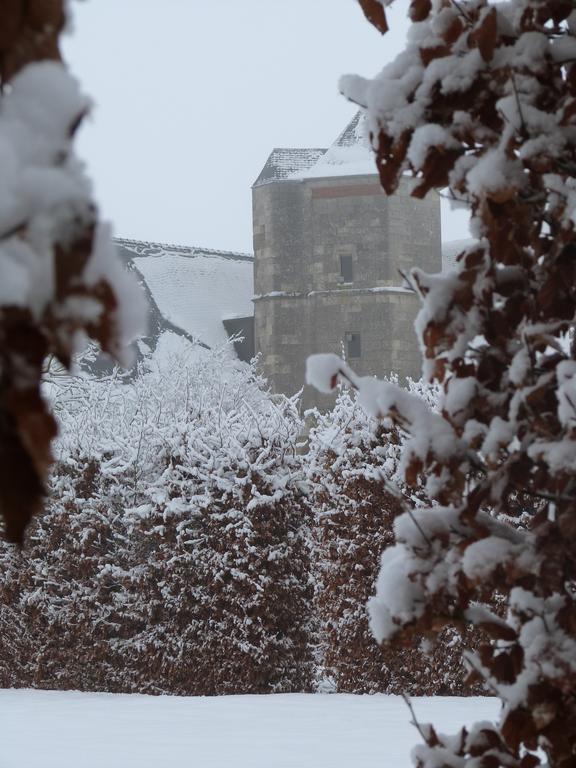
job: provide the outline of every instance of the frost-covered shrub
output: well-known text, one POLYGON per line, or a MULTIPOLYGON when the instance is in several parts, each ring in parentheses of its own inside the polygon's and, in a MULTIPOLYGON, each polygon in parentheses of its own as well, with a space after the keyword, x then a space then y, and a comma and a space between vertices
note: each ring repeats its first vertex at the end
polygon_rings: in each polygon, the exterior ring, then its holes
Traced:
POLYGON ((52 497, 41 514, 33 521, 27 536, 26 545, 21 554, 4 545, 1 550, 2 570, 0 615, 3 621, 15 612, 19 618, 21 646, 17 665, 13 664, 10 647, 3 634, 0 646, 0 679, 6 685, 91 689, 103 675, 102 664, 110 664, 108 674, 110 690, 119 690, 113 679, 122 673, 114 673, 112 659, 103 658, 103 642, 118 624, 123 607, 114 605, 100 575, 110 564, 119 561, 122 551, 116 538, 122 534, 121 525, 114 525, 113 507, 118 505, 98 463, 92 459, 69 456, 66 466, 56 465, 52 481, 52 497))
MULTIPOLYGON (((464 685, 466 675, 461 659, 462 648, 471 638, 453 628, 445 631, 441 645, 432 646, 420 638, 413 639, 406 648, 380 648, 370 630, 366 605, 374 593, 381 552, 394 542, 393 523, 411 501, 423 502, 413 498, 398 471, 404 440, 402 430, 369 417, 348 389, 340 389, 334 410, 317 418, 310 435, 310 451, 306 463, 311 494, 310 502, 313 511, 314 613, 316 632, 316 650, 321 690, 327 683, 339 691, 358 693, 374 692, 407 693, 418 695, 453 694, 468 692, 464 685)), ((411 388, 421 397, 432 403, 436 394, 433 389, 411 383, 411 388)))
POLYGON ((163 456, 165 470, 145 491, 146 502, 128 512, 131 537, 136 543, 135 561, 146 564, 136 572, 133 590, 134 610, 142 613, 146 629, 138 640, 148 664, 155 670, 155 687, 174 693, 210 694, 306 690, 310 686, 311 668, 307 628, 309 621, 309 562, 307 542, 307 513, 299 481, 296 442, 301 424, 293 401, 278 397, 274 403, 257 391, 260 400, 227 410, 214 394, 190 422, 175 424, 163 456))
POLYGON ((201 689, 230 694, 239 690, 257 692, 304 691, 310 689, 312 669, 308 632, 310 617, 310 568, 308 542, 308 508, 300 488, 299 465, 294 449, 297 432, 292 431, 298 423, 293 410, 276 421, 279 428, 288 414, 290 419, 289 432, 252 432, 251 439, 224 458, 228 464, 222 472, 211 473, 206 482, 207 496, 200 505, 202 541, 195 549, 195 568, 209 588, 201 603, 205 622, 200 647, 202 656, 212 661, 200 683, 201 689))
POLYGON ((225 351, 159 363, 154 357, 140 376, 129 381, 75 379, 46 385, 65 425, 59 443, 59 460, 52 475, 52 494, 45 513, 33 524, 23 556, 3 548, 1 557, 9 565, 2 577, 0 620, 17 606, 25 626, 21 668, 13 669, 11 641, 0 645, 0 678, 8 684, 100 690, 207 694, 301 690, 311 685, 307 630, 309 619, 309 570, 306 540, 307 520, 297 468, 296 441, 301 424, 293 401, 269 397, 250 367, 231 361, 225 351))

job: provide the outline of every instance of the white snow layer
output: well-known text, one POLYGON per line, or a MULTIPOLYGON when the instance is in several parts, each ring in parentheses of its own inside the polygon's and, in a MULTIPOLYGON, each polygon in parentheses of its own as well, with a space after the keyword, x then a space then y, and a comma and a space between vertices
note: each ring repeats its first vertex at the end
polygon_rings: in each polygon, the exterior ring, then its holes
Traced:
POLYGON ((359 175, 377 175, 376 160, 375 155, 367 145, 358 144, 358 145, 343 147, 333 146, 310 168, 296 172, 288 178, 297 179, 352 176, 359 175))
MULTIPOLYGON (((163 697, 22 690, 2 690, 0 694, 0 719, 4 725, 0 761, 3 768, 125 768, 147 768, 197 766, 204 768, 331 768, 383 768, 409 768, 411 748, 421 741, 404 702, 398 696, 308 695, 304 694, 210 697, 163 697)), ((495 718, 498 713, 498 700, 489 698, 435 698, 412 699, 419 722, 434 722, 440 732, 455 733, 462 725, 495 718)))
MULTIPOLYGON (((92 218, 91 186, 73 152, 73 127, 90 106, 75 80, 59 62, 43 61, 26 66, 12 81, 0 104, 0 230, 3 234, 0 250, 0 305, 14 305, 27 308, 38 318, 52 301, 60 317, 78 321, 95 320, 104 308, 94 299, 85 301, 78 294, 63 304, 55 294, 55 245, 77 237, 80 222, 90 222, 92 218)), ((81 284, 92 285, 101 278, 112 284, 119 306, 114 318, 119 342, 117 354, 127 363, 129 356, 125 348, 143 327, 145 310, 141 295, 133 279, 123 271, 116 257, 107 225, 99 225, 90 259, 79 277, 81 284)))
POLYGON ((253 316, 253 262, 246 260, 236 260, 213 254, 183 255, 165 252, 158 256, 134 257, 134 263, 143 276, 163 316, 177 326, 211 347, 217 347, 227 342, 228 337, 222 321, 231 317, 253 316))

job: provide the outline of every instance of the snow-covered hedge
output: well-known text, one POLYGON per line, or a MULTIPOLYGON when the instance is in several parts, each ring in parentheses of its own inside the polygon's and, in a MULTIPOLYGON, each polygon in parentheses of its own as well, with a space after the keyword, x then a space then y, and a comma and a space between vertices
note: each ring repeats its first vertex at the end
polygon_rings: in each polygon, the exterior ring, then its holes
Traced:
MULTIPOLYGON (((388 692, 418 695, 451 694, 460 695, 483 691, 465 686, 466 673, 461 658, 463 649, 472 642, 469 631, 452 628, 445 630, 439 643, 433 645, 424 638, 415 639, 404 648, 379 647, 369 626, 367 604, 373 596, 382 551, 394 542, 394 523, 408 504, 422 505, 425 499, 414 496, 402 480, 401 465, 406 435, 390 422, 381 422, 368 415, 353 393, 345 388, 339 390, 335 408, 330 412, 319 416, 310 436, 310 449, 306 463, 313 520, 314 613, 320 688, 357 693, 388 692)), ((410 390, 419 401, 434 403, 438 394, 434 388, 411 383, 410 390)))
MULTIPOLYGON (((185 353, 183 348, 172 357, 163 353, 147 358, 139 376, 124 378, 120 372, 98 380, 69 376, 49 369, 45 390, 63 426, 46 510, 32 526, 22 555, 5 545, 0 550, 0 623, 5 628, 0 643, 0 684, 153 693, 202 694, 320 690, 433 694, 461 692, 463 674, 457 658, 462 640, 455 631, 445 634, 450 650, 422 652, 418 641, 406 649, 384 654, 370 633, 365 602, 373 595, 380 550, 392 541, 394 521, 410 497, 399 473, 405 436, 402 431, 368 417, 350 392, 341 391, 332 414, 307 414, 314 423, 305 445, 298 400, 269 395, 255 369, 231 360, 226 351, 185 353)), ((420 387, 412 393, 420 402, 434 399, 434 393, 420 387)))
POLYGON ((301 425, 294 401, 269 397, 251 368, 230 361, 225 352, 160 362, 152 359, 148 368, 132 381, 71 379, 47 384, 64 424, 46 512, 33 524, 23 556, 2 548, 2 620, 10 625, 16 612, 20 620, 0 648, 1 684, 98 690, 211 694, 216 693, 308 690, 312 671, 306 629, 309 618, 309 578, 306 513, 297 468, 297 440, 301 425))

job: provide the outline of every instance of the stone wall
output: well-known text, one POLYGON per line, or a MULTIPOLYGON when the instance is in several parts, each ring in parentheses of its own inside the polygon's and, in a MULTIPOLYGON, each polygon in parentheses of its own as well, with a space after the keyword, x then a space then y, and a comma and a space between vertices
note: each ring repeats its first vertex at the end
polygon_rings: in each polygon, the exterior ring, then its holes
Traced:
MULTIPOLYGON (((423 202, 410 198, 409 182, 393 197, 384 196, 376 176, 370 175, 274 182, 254 187, 253 194, 255 264, 255 324, 256 350, 262 355, 262 367, 274 390, 291 394, 303 386, 305 362, 308 355, 317 352, 346 353, 346 334, 360 334, 361 357, 348 360, 358 373, 381 375, 396 372, 402 377, 420 375, 421 362, 413 326, 419 304, 416 297, 402 288, 399 270, 407 272, 415 265, 432 272, 441 269, 439 199, 433 194, 423 202), (352 257, 353 282, 343 284, 340 256, 352 257)), ((328 401, 307 390, 303 405, 327 405, 328 401)))

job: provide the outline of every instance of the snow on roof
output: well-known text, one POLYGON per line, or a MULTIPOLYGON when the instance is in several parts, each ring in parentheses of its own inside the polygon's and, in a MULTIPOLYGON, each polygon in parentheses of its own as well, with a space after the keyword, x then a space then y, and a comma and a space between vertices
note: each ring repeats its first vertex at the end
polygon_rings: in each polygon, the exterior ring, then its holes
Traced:
POLYGON ((146 256, 155 256, 167 251, 177 253, 188 256, 207 255, 213 255, 220 256, 227 259, 244 260, 253 261, 253 255, 245 252, 227 251, 223 250, 209 249, 193 246, 188 246, 136 240, 125 238, 113 238, 116 244, 127 249, 137 255, 146 256))
POLYGON ((275 148, 272 151, 254 185, 257 186, 267 183, 289 179, 295 174, 304 171, 314 165, 319 158, 327 151, 325 148, 275 148))
POLYGON ((298 180, 308 178, 319 178, 332 176, 375 175, 376 171, 374 155, 369 145, 367 136, 365 114, 358 110, 345 128, 338 136, 329 149, 317 148, 274 148, 254 185, 258 186, 267 183, 289 180, 298 180))
POLYGON ((253 256, 244 253, 117 239, 116 243, 122 248, 125 257, 141 275, 162 317, 168 324, 209 347, 218 347, 229 339, 222 320, 232 315, 244 317, 253 315, 253 256))
POLYGON ((377 172, 373 153, 366 147, 355 145, 357 146, 333 146, 310 168, 295 173, 291 178, 296 179, 376 175, 377 172))
POLYGON ((442 242, 442 268, 444 272, 451 270, 456 268, 456 258, 461 252, 478 242, 472 238, 467 238, 465 239, 461 239, 442 242))
POLYGON ((312 165, 306 168, 298 170, 292 174, 290 178, 297 179, 351 176, 360 175, 373 175, 377 174, 374 154, 370 147, 366 131, 366 122, 363 112, 359 110, 326 152, 312 165))

